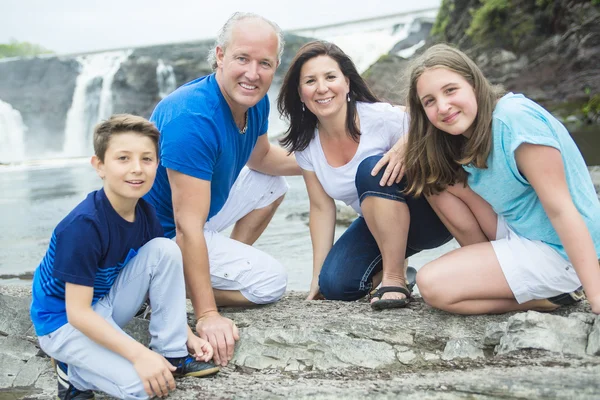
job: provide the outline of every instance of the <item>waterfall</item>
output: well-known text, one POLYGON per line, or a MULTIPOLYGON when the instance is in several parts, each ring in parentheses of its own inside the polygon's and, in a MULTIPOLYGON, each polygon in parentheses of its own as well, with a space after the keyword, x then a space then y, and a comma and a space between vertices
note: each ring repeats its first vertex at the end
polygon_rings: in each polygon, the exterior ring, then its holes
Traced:
POLYGON ((9 104, 0 100, 0 163, 10 163, 24 160, 25 149, 24 142, 24 135, 27 129, 23 122, 20 112, 16 110, 9 104))
POLYGON ((176 89, 176 80, 173 68, 171 65, 165 65, 162 59, 158 59, 158 62, 156 70, 156 74, 159 93, 159 96, 161 99, 165 97, 170 93, 176 89))
MULTIPOLYGON (((359 73, 363 73, 383 55, 387 55, 397 43, 407 38, 412 33, 418 32, 421 27, 421 21, 429 21, 433 23, 437 15, 438 8, 431 8, 378 17, 368 18, 359 20, 308 28, 299 29, 291 32, 299 35, 326 40, 339 46, 344 52, 350 56, 357 68, 359 73)), ((402 56, 410 55, 420 47, 422 43, 397 53, 402 56)))
POLYGON ((114 77, 120 66, 131 54, 131 50, 125 51, 106 52, 78 57, 77 60, 81 65, 79 74, 77 78, 71 106, 67 114, 63 152, 66 157, 86 156, 92 153, 92 145, 91 141, 93 128, 101 120, 108 118, 113 113, 112 100, 112 85, 114 77))

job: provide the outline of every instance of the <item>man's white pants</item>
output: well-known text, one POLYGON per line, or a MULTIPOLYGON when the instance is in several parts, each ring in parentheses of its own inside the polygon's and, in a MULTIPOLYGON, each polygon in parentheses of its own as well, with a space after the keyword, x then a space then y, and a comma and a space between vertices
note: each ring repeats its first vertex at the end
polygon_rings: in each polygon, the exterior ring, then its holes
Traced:
POLYGON ((282 264, 269 255, 253 247, 232 239, 219 233, 235 223, 254 210, 263 208, 271 204, 286 193, 289 187, 284 177, 267 175, 244 167, 234 184, 223 208, 205 224, 204 233, 208 250, 212 288, 220 290, 239 291, 250 301, 256 304, 265 304, 274 302, 280 299, 285 292, 287 283, 287 274, 282 264))

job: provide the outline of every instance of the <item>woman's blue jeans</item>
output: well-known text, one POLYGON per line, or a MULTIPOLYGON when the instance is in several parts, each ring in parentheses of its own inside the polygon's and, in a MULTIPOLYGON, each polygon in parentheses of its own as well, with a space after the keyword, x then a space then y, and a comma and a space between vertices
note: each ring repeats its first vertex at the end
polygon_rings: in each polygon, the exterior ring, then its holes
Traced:
MULTIPOLYGON (((358 217, 332 247, 325 260, 320 273, 319 280, 320 291, 326 299, 335 300, 352 301, 364 297, 372 288, 372 282, 373 276, 382 270, 382 258, 380 250, 363 217, 358 217)), ((407 184, 404 177, 400 183, 395 183, 391 186, 380 186, 379 182, 382 178, 385 168, 381 170, 377 176, 372 176, 371 171, 382 156, 370 156, 361 162, 357 171, 355 182, 360 202, 370 196, 374 196, 406 203, 410 213, 410 223, 406 251, 406 258, 423 250, 435 248, 453 239, 451 235, 429 204, 425 197, 414 198, 401 193, 407 184)))

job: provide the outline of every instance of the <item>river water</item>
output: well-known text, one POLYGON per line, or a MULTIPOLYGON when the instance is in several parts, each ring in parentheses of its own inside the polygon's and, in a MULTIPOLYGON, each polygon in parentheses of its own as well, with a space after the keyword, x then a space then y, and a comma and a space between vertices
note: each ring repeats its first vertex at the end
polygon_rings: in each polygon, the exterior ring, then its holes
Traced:
MULTIPOLYGON (((0 166, 0 284, 29 285, 31 275, 45 253, 52 230, 61 219, 91 191, 100 188, 102 183, 89 163, 89 159, 44 160, 37 164, 0 166)), ((301 177, 287 177, 290 188, 284 200, 267 229, 255 244, 257 248, 264 250, 282 262, 288 271, 288 289, 308 291, 312 274, 312 248, 306 219, 300 218, 299 214, 307 212, 309 207, 305 186, 301 177)), ((576 130, 573 136, 588 165, 600 165, 600 133, 595 125, 576 130)), ((417 268, 458 246, 454 240, 439 248, 422 252, 410 258, 409 264, 417 268)), ((336 227, 336 239, 344 232, 345 227, 336 227)))
MULTIPOLYGON (((45 253, 52 230, 61 219, 91 191, 101 187, 102 183, 89 163, 87 159, 46 162, 42 165, 5 167, 0 167, 0 219, 2 227, 0 231, 0 277, 0 283, 26 285, 31 284, 27 278, 35 269, 45 253)), ((290 189, 272 221, 254 246, 269 253, 282 262, 288 271, 288 289, 308 291, 312 274, 312 250, 307 222, 297 215, 308 211, 309 205, 305 187, 301 177, 288 177, 290 189)), ((430 260, 459 245, 453 241, 438 249, 424 252, 411 258, 410 264, 418 268, 430 260)), ((345 227, 337 227, 336 232, 337 237, 343 233, 345 227)))

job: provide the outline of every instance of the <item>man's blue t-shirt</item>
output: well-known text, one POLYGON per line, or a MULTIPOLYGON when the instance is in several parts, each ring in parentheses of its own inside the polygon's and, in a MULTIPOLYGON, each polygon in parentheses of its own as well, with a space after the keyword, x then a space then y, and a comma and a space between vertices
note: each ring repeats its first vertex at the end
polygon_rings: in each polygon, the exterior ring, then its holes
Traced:
POLYGON ((568 256, 534 189, 521 173, 516 162, 515 152, 520 145, 524 143, 553 147, 560 151, 564 167, 567 184, 574 204, 586 224, 595 246, 597 256, 600 257, 600 205, 589 173, 582 156, 573 140, 564 126, 546 110, 531 100, 520 94, 509 93, 498 101, 493 113, 492 128, 492 148, 487 160, 488 169, 479 169, 471 166, 463 168, 469 173, 468 182, 470 187, 490 204, 498 215, 502 215, 510 227, 520 236, 546 243, 568 260, 568 256))
POLYGON ((241 134, 235 123, 229 106, 222 94, 218 85, 215 73, 190 82, 182 86, 161 101, 156 107, 150 119, 157 127, 161 133, 160 142, 160 163, 153 187, 144 198, 156 208, 158 217, 165 231, 165 235, 170 238, 175 237, 175 227, 171 191, 166 170, 168 168, 190 176, 211 182, 211 195, 208 219, 217 214, 226 202, 231 188, 241 170, 247 162, 259 136, 266 133, 268 129, 269 102, 267 95, 254 106, 248 109, 246 134, 241 134))
POLYGON ((91 193, 62 220, 53 231, 47 252, 34 274, 32 293, 31 318, 38 336, 49 334, 67 323, 65 296, 65 286, 66 282, 95 288, 92 305, 108 293, 119 273, 143 245, 152 239, 163 236, 163 230, 151 205, 140 198, 136 206, 134 222, 125 221, 114 209, 107 198, 103 189, 91 193))

